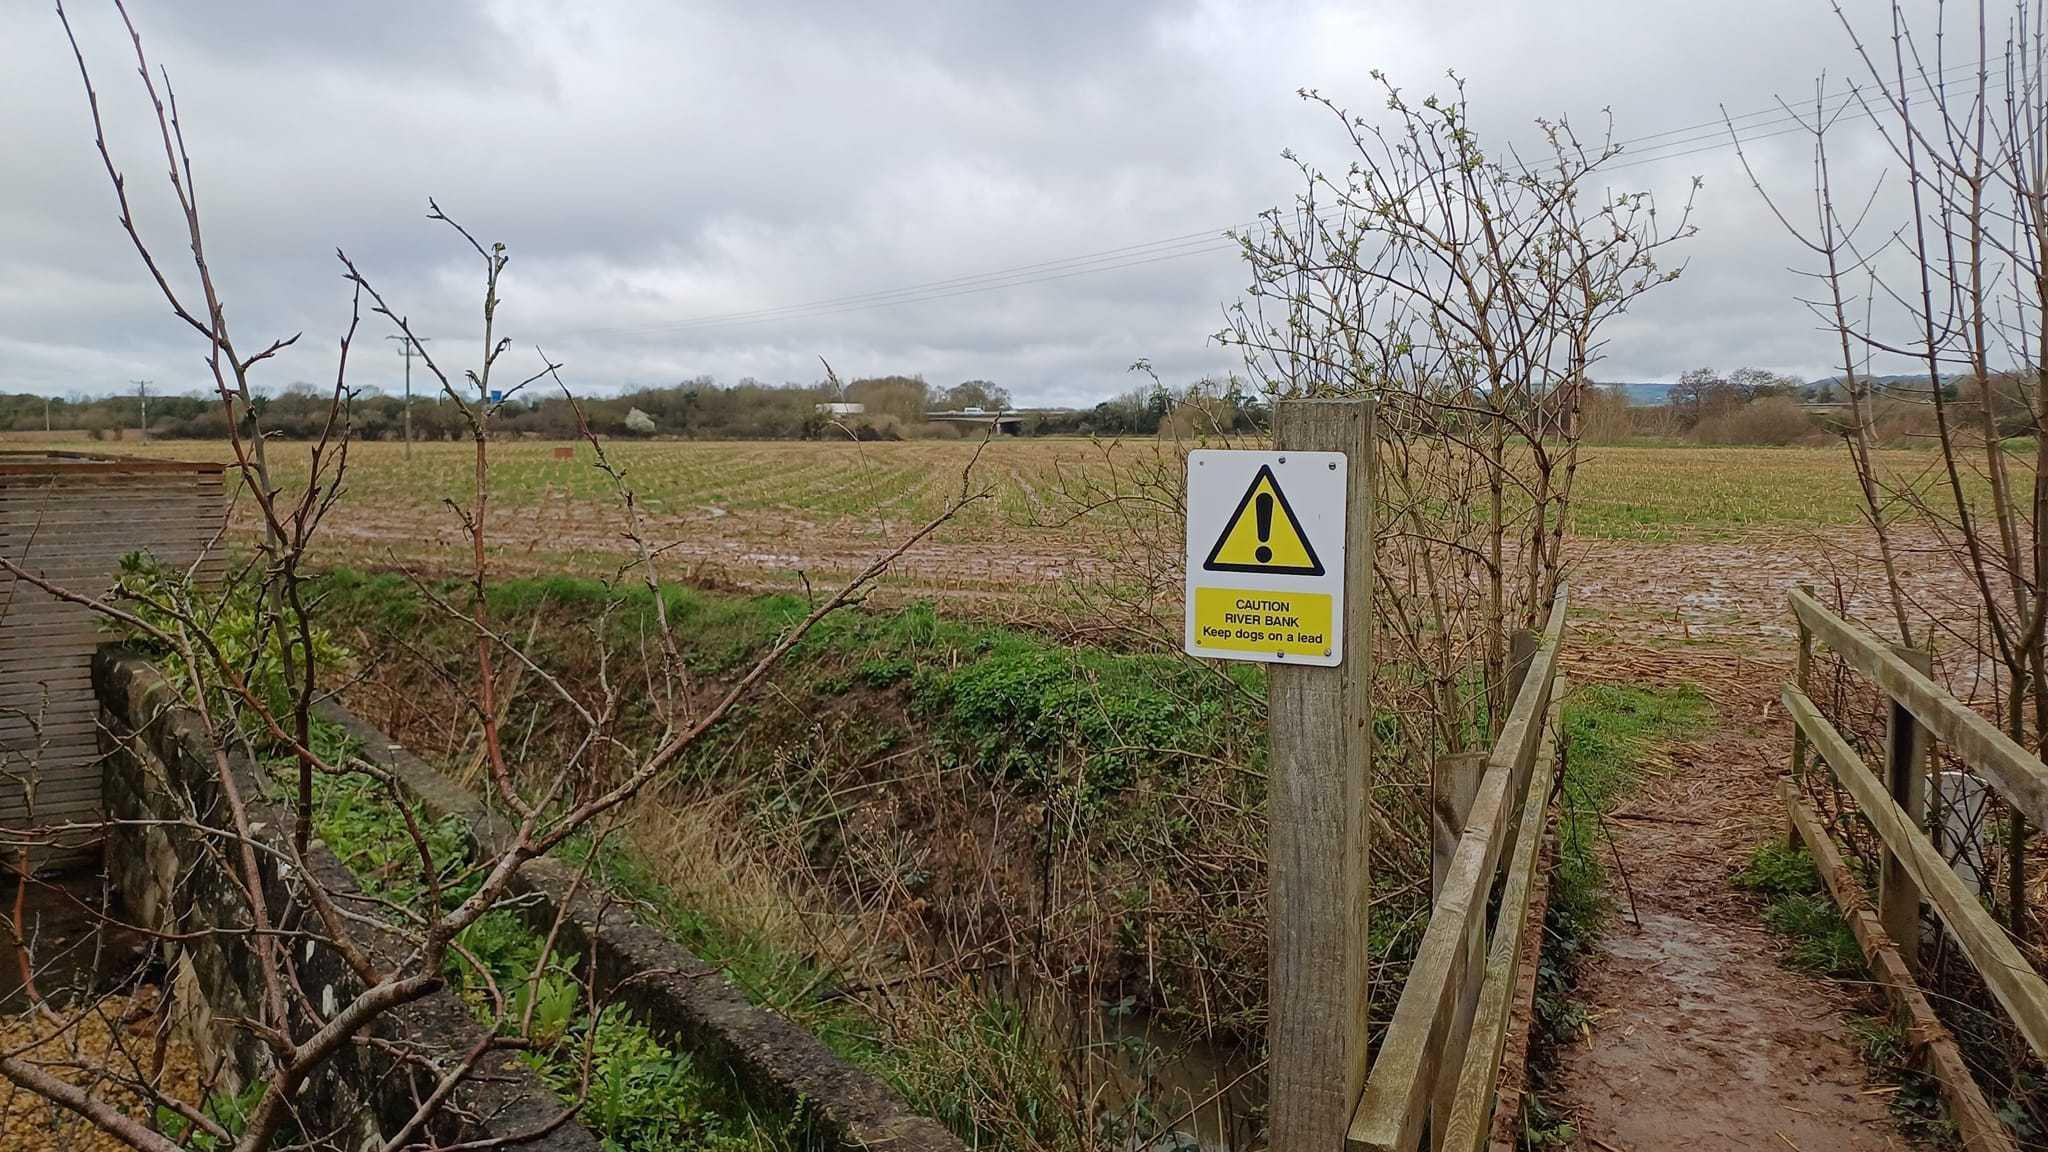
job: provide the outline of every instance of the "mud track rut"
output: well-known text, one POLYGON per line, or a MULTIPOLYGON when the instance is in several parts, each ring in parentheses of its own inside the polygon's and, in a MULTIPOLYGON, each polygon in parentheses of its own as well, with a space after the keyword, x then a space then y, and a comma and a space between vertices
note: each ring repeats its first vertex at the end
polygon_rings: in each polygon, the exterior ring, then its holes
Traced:
POLYGON ((1664 687, 1696 684, 1716 705, 1710 732, 1652 757, 1638 786, 1621 800, 1600 838, 1614 910, 1582 969, 1576 995, 1588 1018, 1582 1038, 1562 1051, 1552 1102, 1574 1126, 1576 1148, 1606 1152, 1868 1151, 1912 1147, 1890 1115, 1891 1089, 1872 1080, 1847 1017, 1860 1006, 1854 993, 1785 967, 1780 943, 1762 926, 1757 903, 1732 883, 1757 843, 1784 835, 1784 820, 1771 789, 1789 761, 1789 725, 1774 700, 1793 653, 1783 590, 1805 580, 1826 587, 1842 565, 1808 536, 1800 543, 1760 538, 1706 546, 1678 546, 1658 563, 1644 563, 1643 546, 1593 542, 1583 550, 1578 588, 1590 610, 1565 667, 1575 684, 1608 681, 1664 687))
POLYGON ((1782 834, 1770 787, 1788 750, 1780 718, 1730 717, 1724 705, 1714 736, 1673 749, 1668 763, 1620 804, 1609 823, 1613 846, 1604 843, 1615 910, 1582 972, 1578 993, 1589 1022, 1583 1039, 1563 1052, 1558 1097, 1578 1133, 1576 1147, 1613 1152, 1780 1150, 1860 1152, 1910 1147, 1889 1117, 1889 1090, 1871 1081, 1846 1021, 1852 998, 1831 985, 1785 968, 1752 903, 1730 881, 1758 840, 1782 834))

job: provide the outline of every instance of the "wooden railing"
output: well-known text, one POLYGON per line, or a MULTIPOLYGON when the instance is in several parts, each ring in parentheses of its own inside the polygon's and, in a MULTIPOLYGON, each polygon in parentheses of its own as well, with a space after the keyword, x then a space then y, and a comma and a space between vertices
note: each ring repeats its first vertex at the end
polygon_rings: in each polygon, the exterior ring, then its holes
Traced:
POLYGON ((1492 1128, 1503 1049, 1521 970, 1524 929, 1554 774, 1555 702, 1562 694, 1557 662, 1566 631, 1567 591, 1561 587, 1546 627, 1521 666, 1521 683, 1498 739, 1486 758, 1459 835, 1443 870, 1433 912, 1350 1124, 1347 1143, 1352 1149, 1404 1152, 1417 1148, 1427 1128, 1432 1148, 1483 1148, 1492 1128), (1488 909, 1497 882, 1502 890, 1497 914, 1489 926, 1488 909))
POLYGON ((1797 680, 1785 685, 1780 698, 1795 724, 1794 775, 1804 774, 1809 746, 1851 798, 1883 846, 1875 911, 1795 783, 1780 788, 1796 833, 1805 840, 1908 1032, 1924 1050, 1966 1148, 2011 1149, 2012 1141, 1963 1065, 1953 1043, 1915 983, 1922 904, 1929 905, 2038 1057, 2048 1059, 2048 986, 1966 881, 1949 866, 1924 829, 1931 741, 1940 741, 2037 828, 2048 821, 2048 766, 1930 679, 1926 653, 1894 647, 1829 611, 1807 591, 1794 591, 1789 598, 1802 635, 1797 680), (1885 693, 1889 712, 1883 775, 1873 771, 1805 693, 1811 643, 1817 640, 1885 693))

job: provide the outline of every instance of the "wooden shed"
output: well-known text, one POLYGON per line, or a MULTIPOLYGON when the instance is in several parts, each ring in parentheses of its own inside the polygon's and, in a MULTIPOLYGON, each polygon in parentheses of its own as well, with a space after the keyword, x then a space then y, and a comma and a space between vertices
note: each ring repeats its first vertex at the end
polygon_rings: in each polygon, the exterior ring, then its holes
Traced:
MULTIPOLYGON (((183 569, 204 558, 201 575, 217 578, 222 570, 221 535, 226 514, 222 465, 54 451, 0 451, 0 554, 20 567, 72 592, 98 597, 112 588, 123 556, 141 551, 183 569)), ((90 677, 92 653, 107 637, 100 615, 0 569, 0 843, 10 840, 5 830, 95 821, 101 813, 101 782, 96 734, 97 712, 90 677)), ((38 869, 77 860, 97 847, 97 836, 73 833, 35 851, 38 869)), ((13 862, 14 846, 6 844, 1 869, 13 862)))

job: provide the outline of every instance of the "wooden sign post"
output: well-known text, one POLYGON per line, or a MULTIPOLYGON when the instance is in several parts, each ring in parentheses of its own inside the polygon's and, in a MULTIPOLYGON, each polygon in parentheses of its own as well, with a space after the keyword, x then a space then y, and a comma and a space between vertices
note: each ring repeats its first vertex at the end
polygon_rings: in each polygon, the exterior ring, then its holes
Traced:
POLYGON ((1268 666, 1269 1032, 1268 1036, 1269 1146, 1277 1152, 1341 1152, 1366 1079, 1369 903, 1368 845, 1373 731, 1369 692, 1372 676, 1374 406, 1370 400, 1280 400, 1275 406, 1272 452, 1198 450, 1188 454, 1184 651, 1197 657, 1261 662, 1268 666))
POLYGON ((1373 731, 1368 692, 1372 676, 1373 480, 1374 408, 1367 400, 1282 400, 1274 408, 1275 450, 1344 452, 1347 498, 1343 545, 1342 664, 1333 667, 1284 662, 1269 665, 1269 1146, 1276 1152, 1340 1152, 1367 1073, 1368 927, 1368 851, 1373 731))

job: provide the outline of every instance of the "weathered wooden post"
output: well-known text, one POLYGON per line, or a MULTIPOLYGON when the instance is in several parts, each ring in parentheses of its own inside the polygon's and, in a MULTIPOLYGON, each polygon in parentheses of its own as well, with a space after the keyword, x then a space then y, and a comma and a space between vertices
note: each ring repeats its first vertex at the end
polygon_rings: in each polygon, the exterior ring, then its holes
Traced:
MULTIPOLYGON (((1908 817, 1910 828, 1924 829, 1928 786, 1927 767, 1931 735, 1904 704, 1887 692, 1888 711, 1885 784, 1892 797, 1908 817)), ((1919 972, 1920 910, 1922 895, 1897 853, 1882 845, 1879 891, 1879 921, 1909 967, 1919 972)), ((1924 650, 1894 645, 1894 652, 1923 675, 1932 673, 1931 654, 1924 650)))
MULTIPOLYGON (((1428 1148, 1433 1152, 1443 1147, 1459 1084, 1463 1053, 1469 1042, 1487 963, 1487 937, 1485 917, 1478 917, 1466 939, 1464 968, 1443 1042, 1443 1056, 1432 1098, 1428 1148)), ((1490 755, 1483 751, 1440 759, 1432 801, 1432 906, 1466 825, 1490 755)), ((1539 636, 1531 629, 1519 628, 1511 632, 1506 690, 1501 696, 1510 711, 1520 695, 1539 645, 1539 636)), ((1520 805, 1514 805, 1502 818, 1512 827, 1520 821, 1520 805)))
MULTIPOLYGON (((1813 634, 1803 618, 1795 611, 1794 616, 1798 631, 1798 643, 1794 683, 1801 694, 1811 696, 1809 685, 1813 634)), ((1791 770, 1792 779, 1796 787, 1804 789, 1808 751, 1806 734, 1799 725, 1793 724, 1791 770)), ((1801 836, 1788 810, 1785 825, 1786 842, 1790 848, 1797 849, 1802 845, 1801 836)), ((1809 583, 1801 583, 1798 588, 1810 597, 1814 595, 1814 587, 1809 583)))
POLYGON ((1294 400, 1275 404, 1275 450, 1345 452, 1348 472, 1342 631, 1344 663, 1334 668, 1275 663, 1269 669, 1269 1146, 1276 1152, 1340 1152, 1367 1073, 1369 831, 1373 731, 1370 705, 1373 548, 1373 405, 1365 400, 1294 400))
POLYGON ((1507 687, 1504 699, 1509 710, 1519 694, 1538 645, 1538 637, 1534 630, 1527 628, 1518 628, 1510 634, 1510 654, 1507 687))
POLYGON ((1278 1152, 1341 1152, 1366 1076, 1369 876, 1368 837, 1371 792, 1374 409, 1370 400, 1282 400, 1275 406, 1273 451, 1194 450, 1187 457, 1184 651, 1196 657, 1263 662, 1268 667, 1269 957, 1269 1145, 1278 1152))
POLYGON ((1479 751, 1443 755, 1438 758, 1432 783, 1431 808, 1432 841, 1431 850, 1431 896, 1433 901, 1441 889, 1447 869, 1462 834, 1487 763, 1488 752, 1479 751))
MULTIPOLYGON (((2027 902, 2025 863, 2029 832, 2027 815, 2016 807, 2007 807, 2008 817, 2006 853, 2006 895, 2009 931, 2017 938, 2025 939, 2027 916, 2027 902)), ((2024 711, 2020 701, 2016 698, 2008 701, 2007 734, 2015 743, 2026 745, 2024 711)))
MULTIPOLYGON (((1801 693, 1811 697, 1809 684, 1812 646, 1812 633, 1805 621, 1794 612, 1798 633, 1798 644, 1795 673, 1795 684, 1801 693)), ((1804 730, 1794 724, 1792 754, 1792 775, 1795 783, 1804 785, 1807 757, 1807 744, 1804 730)), ((1814 596, 1814 586, 1803 582, 1798 588, 1809 596, 1814 596)))
POLYGON ((2008 862, 2007 879, 2008 928, 2016 937, 2024 938, 2027 916, 2027 900, 2025 870, 2026 851, 2029 834, 2027 816, 2016 809, 2009 809, 2008 839, 2006 857, 2008 862))
MULTIPOLYGON (((1447 755, 1438 759, 1432 790, 1431 896, 1433 908, 1467 823, 1488 759, 1487 751, 1447 755)), ((1486 936, 1482 917, 1479 930, 1467 937, 1464 976, 1450 1026, 1448 1038, 1469 1038, 1486 963, 1486 936)), ((1431 1105, 1430 1148, 1441 1148, 1458 1087, 1459 1065, 1454 1060, 1439 1077, 1431 1105)), ((1536 647, 1534 634, 1523 628, 1512 635, 1508 700, 1517 697, 1536 647)))

